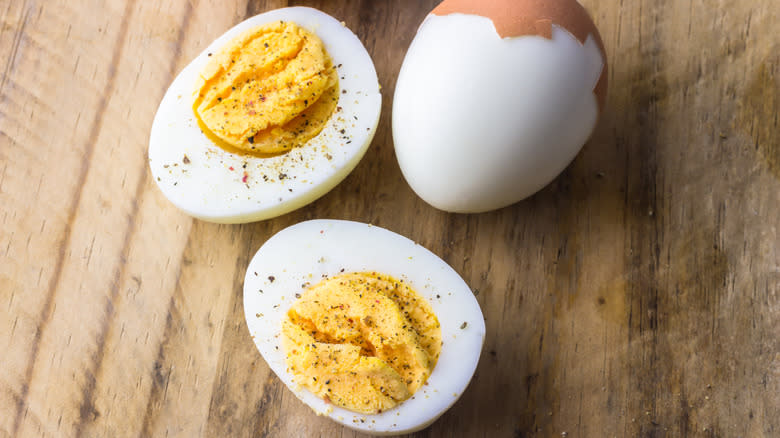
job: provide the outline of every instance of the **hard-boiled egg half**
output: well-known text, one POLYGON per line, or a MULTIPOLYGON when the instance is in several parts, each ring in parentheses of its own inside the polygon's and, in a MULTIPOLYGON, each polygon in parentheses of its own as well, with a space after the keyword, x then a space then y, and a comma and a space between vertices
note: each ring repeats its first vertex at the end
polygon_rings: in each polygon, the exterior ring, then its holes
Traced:
POLYGON ((380 114, 381 98, 376 72, 370 56, 358 38, 340 22, 327 14, 311 8, 294 7, 275 10, 249 18, 215 40, 176 77, 161 102, 152 126, 149 150, 149 161, 153 177, 165 196, 180 209, 197 218, 220 223, 243 223, 275 217, 314 201, 342 181, 361 159, 372 140, 380 114))
POLYGON ((376 226, 342 220, 313 220, 294 225, 277 233, 260 248, 249 265, 244 282, 244 308, 250 334, 268 365, 293 393, 316 412, 351 428, 373 434, 396 434, 413 432, 429 425, 455 403, 467 386, 476 368, 485 336, 483 314, 470 288, 456 272, 436 255, 405 237, 376 226))

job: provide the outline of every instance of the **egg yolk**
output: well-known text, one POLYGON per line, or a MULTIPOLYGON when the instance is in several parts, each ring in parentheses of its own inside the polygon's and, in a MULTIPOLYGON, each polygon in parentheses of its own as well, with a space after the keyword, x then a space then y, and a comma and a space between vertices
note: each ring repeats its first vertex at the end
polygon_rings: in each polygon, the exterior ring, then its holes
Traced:
POLYGON ((293 304, 282 324, 282 344, 285 351, 287 364, 296 381, 326 401, 350 410, 367 414, 380 413, 411 397, 428 379, 438 359, 442 343, 440 325, 429 304, 404 282, 375 272, 344 274, 327 279, 310 288, 293 304))
POLYGON ((337 72, 321 40, 314 34, 291 22, 279 21, 248 30, 234 39, 216 53, 208 54, 211 58, 197 79, 193 109, 201 129, 214 143, 229 151, 262 156, 283 153, 304 144, 320 132, 333 113, 339 97, 337 72))

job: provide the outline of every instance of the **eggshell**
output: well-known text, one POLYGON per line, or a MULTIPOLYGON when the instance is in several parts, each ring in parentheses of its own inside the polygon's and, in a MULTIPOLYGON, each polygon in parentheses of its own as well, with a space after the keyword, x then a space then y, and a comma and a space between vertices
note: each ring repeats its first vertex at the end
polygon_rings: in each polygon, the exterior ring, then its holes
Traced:
POLYGON ((549 0, 487 1, 447 0, 434 10, 421 25, 405 57, 396 86, 393 109, 393 133, 396 155, 405 178, 413 190, 428 203, 442 210, 467 213, 482 212, 507 206, 531 195, 552 181, 573 159, 592 133, 605 97, 606 83, 606 59, 598 32, 582 7, 575 0, 549 0))
POLYGON ((476 368, 485 336, 485 324, 479 305, 470 288, 456 272, 436 255, 411 240, 383 228, 356 222, 337 220, 312 220, 291 226, 274 235, 258 250, 247 270, 244 286, 244 310, 250 334, 268 365, 293 393, 316 412, 353 429, 377 435, 410 433, 428 426, 454 404, 465 390, 476 368), (327 403, 307 390, 295 384, 285 362, 285 355, 281 342, 281 320, 297 297, 310 284, 315 284, 325 277, 337 275, 343 271, 348 272, 377 271, 407 282, 421 297, 429 302, 440 323, 443 344, 439 358, 426 384, 409 399, 392 409, 375 415, 359 414, 327 403))
MULTIPOLYGON (((606 53, 599 32, 584 7, 575 0, 486 0, 482 1, 466 0, 445 0, 430 13, 440 16, 456 13, 483 16, 491 19, 498 33, 502 38, 526 36, 540 36, 548 39, 552 39, 552 27, 553 21, 559 27, 564 29, 584 44, 589 36, 593 37, 605 61, 606 53)), ((608 79, 606 62, 594 90, 601 109, 605 103, 608 79)))

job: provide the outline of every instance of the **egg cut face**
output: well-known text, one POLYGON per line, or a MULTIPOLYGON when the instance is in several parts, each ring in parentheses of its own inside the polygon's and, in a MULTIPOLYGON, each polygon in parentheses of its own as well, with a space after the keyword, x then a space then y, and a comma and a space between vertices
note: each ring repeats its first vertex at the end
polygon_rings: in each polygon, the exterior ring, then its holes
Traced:
POLYGON ((434 10, 421 25, 405 57, 396 85, 392 116, 395 151, 404 177, 415 192, 432 206, 449 212, 476 213, 504 207, 532 195, 553 180, 573 159, 592 133, 604 101, 606 86, 606 59, 599 35, 583 8, 575 0, 549 0, 489 1, 447 0, 434 10))
POLYGON ((293 393, 316 412, 352 429, 379 435, 409 433, 427 427, 454 404, 466 388, 476 368, 485 336, 485 326, 481 310, 471 290, 457 273, 436 255, 406 238, 382 228, 362 223, 336 220, 312 220, 294 225, 274 235, 258 251, 248 267, 244 285, 244 309, 250 334, 268 365, 293 393), (369 282, 380 286, 364 293, 369 282), (370 399, 372 408, 364 408, 370 399))
POLYGON ((149 162, 153 177, 167 199, 187 214, 207 221, 223 223, 245 223, 279 216, 312 202, 332 189, 352 171, 365 153, 374 135, 380 114, 381 96, 375 68, 364 46, 353 33, 333 17, 312 8, 294 7, 275 10, 250 18, 232 28, 213 42, 176 77, 160 103, 150 134, 149 162))
POLYGON ((288 367, 297 382, 319 397, 333 404, 358 413, 375 414, 389 410, 410 397, 426 382, 436 364, 442 343, 440 325, 428 302, 417 294, 406 282, 378 272, 348 272, 327 278, 308 288, 293 304, 282 324, 283 345, 288 367))

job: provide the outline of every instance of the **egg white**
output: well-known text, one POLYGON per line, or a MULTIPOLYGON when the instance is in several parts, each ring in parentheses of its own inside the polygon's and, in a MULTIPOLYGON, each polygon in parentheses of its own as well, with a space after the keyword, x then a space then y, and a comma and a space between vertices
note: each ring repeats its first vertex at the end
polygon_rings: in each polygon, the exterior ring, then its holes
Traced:
POLYGON ((485 336, 485 326, 482 312, 470 288, 454 270, 436 255, 405 237, 379 227, 357 222, 337 220, 312 220, 288 227, 270 238, 257 252, 248 267, 244 285, 244 309, 250 334, 268 365, 295 395, 320 415, 325 415, 349 428, 377 435, 408 433, 427 427, 455 403, 466 388, 477 366, 485 336), (412 397, 391 410, 375 415, 359 414, 325 402, 294 382, 285 362, 285 354, 281 344, 281 322, 298 295, 327 276, 337 275, 346 272, 375 271, 404 280, 422 297, 429 302, 440 323, 443 344, 438 362, 428 380, 412 397))
POLYGON ((331 190, 351 172, 365 153, 375 133, 381 108, 381 96, 376 72, 371 58, 358 38, 335 18, 315 9, 303 7, 291 7, 272 11, 252 17, 235 26, 214 41, 177 76, 162 99, 152 126, 149 149, 149 162, 154 179, 166 197, 181 210, 200 219, 222 223, 244 223, 275 217, 308 204, 331 190), (233 38, 246 30, 279 20, 291 21, 316 34, 323 42, 338 72, 340 90, 338 108, 319 135, 306 144, 285 154, 269 158, 261 158, 230 153, 217 146, 202 133, 193 112, 193 93, 197 76, 209 60, 209 53, 215 53, 233 38))

